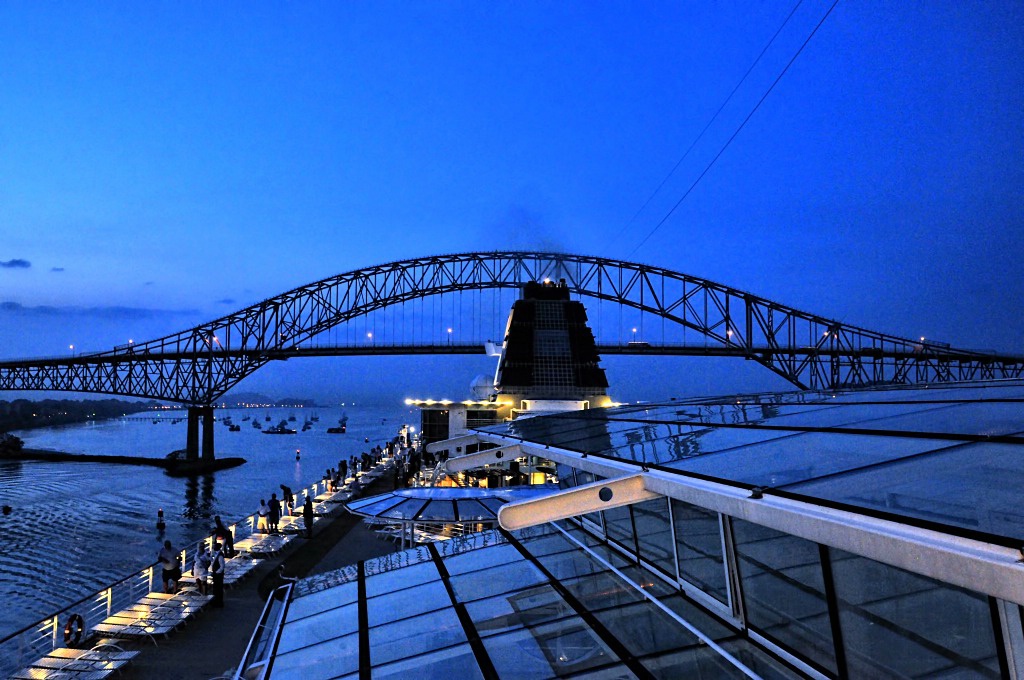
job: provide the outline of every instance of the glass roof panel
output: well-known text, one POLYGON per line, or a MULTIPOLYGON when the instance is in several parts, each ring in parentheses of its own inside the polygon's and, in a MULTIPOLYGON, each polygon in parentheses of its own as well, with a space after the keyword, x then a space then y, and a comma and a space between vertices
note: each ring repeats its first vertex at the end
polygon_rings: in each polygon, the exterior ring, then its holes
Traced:
POLYGON ((372 663, 376 665, 408 657, 413 657, 466 641, 465 632, 453 608, 449 608, 375 627, 369 629, 370 655, 372 663))
POLYGON ((475 521, 493 521, 496 517, 496 511, 482 504, 476 499, 465 499, 457 502, 460 521, 466 522, 475 521))
POLYGON ((622 606, 645 600, 644 596, 617 575, 610 571, 606 571, 579 578, 561 580, 562 585, 589 611, 597 611, 611 607, 622 606))
POLYGON ((439 576, 436 566, 431 560, 410 566, 392 570, 366 579, 366 594, 368 598, 383 594, 389 594, 395 591, 414 586, 430 581, 437 580, 439 576))
POLYGON ((831 433, 804 433, 761 444, 742 447, 728 451, 675 462, 672 467, 715 477, 768 487, 775 487, 945 447, 952 443, 947 440, 918 439, 865 435, 847 435, 831 433))
POLYGON ((455 521, 456 517, 455 512, 455 502, 448 500, 434 500, 429 502, 427 506, 421 510, 418 519, 425 521, 455 521))
MULTIPOLYGON (((745 678, 747 675, 720 655, 717 651, 706 645, 690 645, 674 651, 642 659, 641 663, 657 678, 745 678)), ((778 673, 778 677, 790 677, 792 673, 778 673)), ((782 667, 778 663, 775 669, 777 673, 782 667)))
POLYGON ((450 583, 459 601, 464 603, 506 591, 520 590, 536 584, 547 582, 547 578, 531 563, 522 558, 508 563, 450 578, 450 583))
POLYGON ((657 464, 670 464, 675 461, 695 457, 722 450, 790 436, 792 433, 764 430, 754 430, 715 428, 675 424, 648 425, 643 431, 644 437, 633 441, 617 442, 617 446, 599 452, 622 459, 657 464))
POLYGON ((566 675, 618 661, 617 657, 597 635, 578 616, 513 632, 483 638, 483 643, 499 677, 531 679, 566 675))
POLYGON ((801 494, 972 529, 1024 541, 1024 510, 1020 509, 1019 494, 1024 485, 1024 446, 1015 444, 973 443, 959 446, 905 461, 898 461, 825 479, 787 486, 786 490, 801 494))
POLYGON ((444 680, 461 679, 472 680, 483 677, 471 648, 467 643, 416 657, 406 659, 385 665, 372 667, 372 677, 376 680, 407 680, 412 677, 418 680, 444 680))
POLYGON ((372 516, 389 509, 395 506, 404 500, 402 497, 389 494, 382 498, 375 496, 347 503, 347 506, 350 511, 356 512, 372 516))
POLYGON ((566 579, 598 573, 607 570, 604 566, 588 555, 577 548, 576 550, 543 556, 537 556, 542 566, 550 572, 555 579, 561 581, 566 579))
POLYGON ((595 613, 596 618, 634 655, 641 656, 686 647, 693 647, 700 644, 700 639, 682 626, 664 611, 652 602, 644 601, 603 610, 595 613))
POLYGON ((555 533, 544 536, 531 539, 526 539, 521 537, 517 537, 532 555, 539 558, 549 555, 565 552, 572 550, 578 550, 577 546, 568 541, 565 537, 560 534, 555 533))
POLYGON ((300 596, 295 596, 289 606, 287 614, 287 620, 292 621, 350 603, 355 602, 358 596, 358 585, 355 581, 330 588, 330 592, 324 591, 314 592, 308 595, 300 596))
POLYGON ((359 634, 353 634, 341 638, 331 639, 325 642, 276 655, 273 667, 273 678, 332 678, 359 670, 359 634))
POLYGON ((461 574, 486 568, 497 565, 505 564, 523 559, 518 549, 508 543, 503 545, 476 550, 460 555, 453 556, 445 559, 444 564, 450 576, 454 577, 461 574))
POLYGON ((900 416, 881 419, 869 424, 872 429, 887 429, 920 432, 935 432, 974 435, 992 436, 1013 434, 1024 431, 1024 402, 988 403, 970 403, 934 408, 900 416))
POLYGON ((415 587, 369 599, 367 603, 369 626, 376 626, 408 617, 451 606, 451 601, 443 584, 438 580, 415 587))
POLYGON ((428 502, 424 499, 414 498, 410 498, 400 503, 391 509, 381 513, 377 516, 384 518, 402 519, 413 518, 422 508, 428 502))
POLYGON ((279 654, 313 645, 357 632, 359 627, 357 602, 330 609, 295 621, 289 616, 288 624, 283 627, 278 649, 279 654))
POLYGON ((542 585, 468 603, 466 609, 474 623, 478 633, 481 637, 495 634, 527 626, 533 626, 574 615, 574 611, 550 585, 542 585))

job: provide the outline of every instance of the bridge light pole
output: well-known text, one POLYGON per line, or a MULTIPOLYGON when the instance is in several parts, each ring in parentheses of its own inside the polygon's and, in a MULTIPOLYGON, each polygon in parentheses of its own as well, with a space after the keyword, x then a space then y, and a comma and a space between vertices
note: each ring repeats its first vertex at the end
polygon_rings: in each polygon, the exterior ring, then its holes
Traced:
POLYGON ((75 353, 75 348, 74 344, 70 344, 69 347, 70 352, 71 350, 72 357, 74 357, 75 353))
POLYGON ((632 342, 636 342, 636 337, 637 329, 638 328, 634 327, 630 330, 632 330, 632 342))
POLYGON ((373 343, 373 333, 371 332, 367 332, 367 334, 368 342, 373 343))
POLYGON ((453 328, 449 327, 447 328, 448 340, 448 345, 452 345, 452 338, 453 328))

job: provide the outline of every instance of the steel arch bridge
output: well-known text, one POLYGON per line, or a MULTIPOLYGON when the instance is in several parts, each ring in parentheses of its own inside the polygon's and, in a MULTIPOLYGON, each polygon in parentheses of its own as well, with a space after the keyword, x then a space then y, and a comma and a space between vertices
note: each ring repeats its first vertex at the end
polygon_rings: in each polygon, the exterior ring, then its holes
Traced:
POLYGON ((304 348, 302 344, 335 327, 394 305, 431 296, 494 289, 517 289, 530 280, 564 280, 571 293, 656 317, 698 334, 704 345, 654 346, 645 342, 598 347, 607 353, 716 355, 741 357, 757 362, 800 388, 832 389, 878 384, 908 384, 1019 377, 1024 373, 1024 357, 956 349, 940 343, 913 340, 868 330, 788 307, 744 291, 660 267, 583 255, 537 252, 484 252, 443 255, 405 260, 354 270, 302 286, 196 327, 150 341, 118 346, 112 350, 71 357, 0 362, 0 390, 76 391, 145 397, 191 405, 211 405, 240 381, 270 361, 304 355, 483 352, 483 344, 410 343, 360 347, 304 348))

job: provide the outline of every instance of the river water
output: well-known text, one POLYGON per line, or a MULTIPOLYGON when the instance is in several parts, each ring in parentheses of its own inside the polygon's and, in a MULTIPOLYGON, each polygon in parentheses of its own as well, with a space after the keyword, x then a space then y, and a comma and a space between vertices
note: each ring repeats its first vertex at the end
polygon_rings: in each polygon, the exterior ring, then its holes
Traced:
MULTIPOLYGON (((193 479, 168 477, 160 468, 98 463, 0 462, 0 502, 14 507, 12 514, 0 517, 0 598, 6 609, 0 620, 0 639, 33 623, 87 595, 152 563, 165 537, 179 549, 208 535, 213 515, 219 515, 228 523, 250 514, 283 483, 297 490, 322 478, 327 468, 337 467, 339 459, 358 454, 393 438, 404 423, 418 425, 419 414, 399 404, 391 407, 217 409, 215 455, 246 458, 246 465, 193 479), (256 418, 265 429, 292 415, 297 435, 264 435, 242 417, 256 418), (348 416, 347 434, 327 434, 343 413, 348 416), (167 526, 163 537, 156 529, 157 509, 163 509, 167 526), (229 415, 242 431, 232 432, 219 420, 229 415), (310 431, 300 431, 305 417, 320 416, 310 431), (301 459, 296 461, 296 449, 301 449, 301 459)), ((16 432, 28 448, 107 455, 132 455, 158 458, 185 446, 186 424, 179 412, 142 413, 125 419, 16 432)))

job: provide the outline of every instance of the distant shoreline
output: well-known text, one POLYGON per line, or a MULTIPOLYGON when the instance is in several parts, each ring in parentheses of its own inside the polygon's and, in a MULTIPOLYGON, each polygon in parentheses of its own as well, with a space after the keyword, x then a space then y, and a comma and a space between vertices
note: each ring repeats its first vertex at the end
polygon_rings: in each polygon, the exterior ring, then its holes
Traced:
POLYGON ((0 461, 13 460, 34 460, 48 462, 94 462, 114 464, 137 465, 163 468, 170 476, 189 476, 208 473, 241 465, 247 461, 242 458, 222 458, 207 462, 202 460, 188 461, 169 458, 156 458, 137 456, 85 454, 75 454, 66 452, 24 448, 17 452, 0 454, 0 461))

